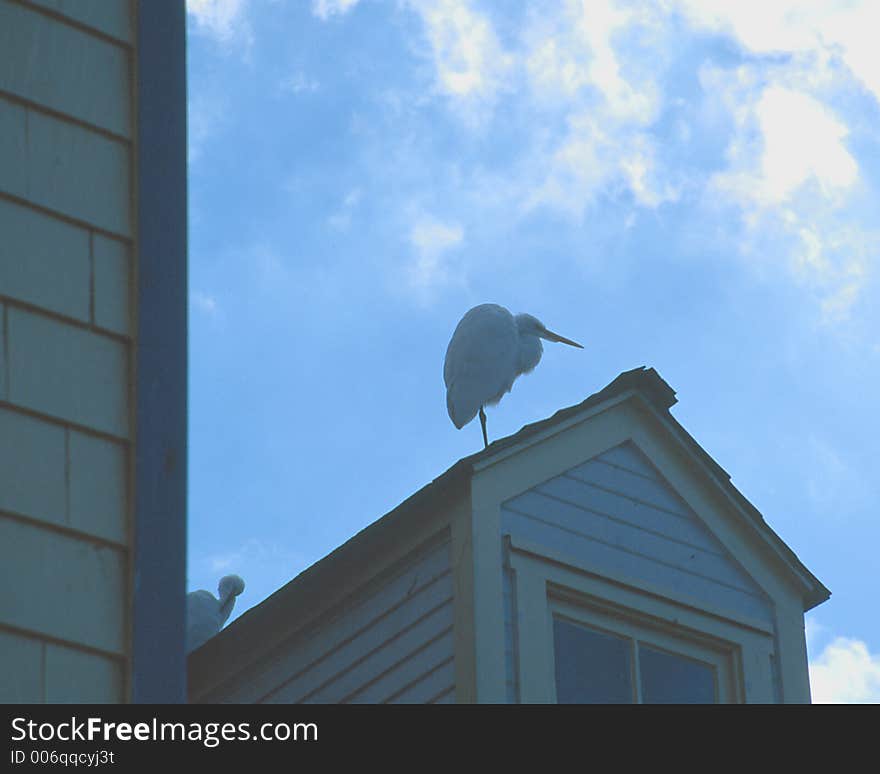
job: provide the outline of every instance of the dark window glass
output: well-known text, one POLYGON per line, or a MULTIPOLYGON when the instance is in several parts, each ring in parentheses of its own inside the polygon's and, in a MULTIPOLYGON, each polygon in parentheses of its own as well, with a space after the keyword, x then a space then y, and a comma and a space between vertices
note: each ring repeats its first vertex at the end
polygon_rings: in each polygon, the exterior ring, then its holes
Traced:
POLYGON ((580 626, 561 619, 554 619, 557 703, 631 703, 633 699, 631 676, 631 641, 580 626))
POLYGON ((715 670, 710 665, 650 648, 639 643, 639 663, 643 703, 715 703, 715 670))

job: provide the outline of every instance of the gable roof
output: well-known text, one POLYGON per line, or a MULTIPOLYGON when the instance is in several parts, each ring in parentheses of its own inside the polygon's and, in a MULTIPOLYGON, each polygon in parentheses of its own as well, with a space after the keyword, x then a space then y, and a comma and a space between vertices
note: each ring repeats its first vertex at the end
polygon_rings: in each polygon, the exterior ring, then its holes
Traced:
POLYGON ((470 469, 504 449, 514 446, 585 410, 630 391, 638 392, 655 410, 661 418, 697 460, 702 463, 713 479, 758 527, 762 535, 794 571, 805 579, 810 589, 805 598, 805 611, 827 600, 832 594, 803 564, 796 555, 765 521, 762 514, 733 484, 730 475, 708 454, 668 410, 677 402, 676 393, 655 369, 642 366, 622 373, 604 388, 578 404, 559 410, 548 418, 525 426, 517 433, 494 442, 480 452, 465 458, 458 463, 467 465, 470 469))
POLYGON ((759 533, 777 554, 805 584, 804 611, 808 610, 830 598, 830 592, 803 564, 766 522, 761 514, 732 483, 729 475, 672 416, 669 410, 677 401, 674 391, 653 368, 640 367, 622 373, 604 388, 577 404, 557 411, 549 418, 526 425, 516 433, 493 442, 487 448, 461 459, 441 475, 308 568, 259 604, 247 611, 191 656, 190 664, 197 667, 204 656, 214 661, 217 648, 222 648, 224 661, 245 655, 250 641, 245 632, 249 630, 265 631, 284 617, 284 612, 314 601, 322 589, 340 572, 373 556, 381 544, 403 524, 407 524, 466 491, 475 470, 499 453, 513 448, 583 412, 627 393, 637 394, 644 399, 702 467, 756 526, 759 533))

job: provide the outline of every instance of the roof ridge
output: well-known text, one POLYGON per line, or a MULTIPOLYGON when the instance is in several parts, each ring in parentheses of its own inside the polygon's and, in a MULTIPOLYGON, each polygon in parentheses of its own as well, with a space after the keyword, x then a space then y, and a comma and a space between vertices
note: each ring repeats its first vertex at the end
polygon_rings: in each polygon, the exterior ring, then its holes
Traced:
POLYGON ((639 390, 659 410, 665 412, 677 402, 676 393, 654 368, 643 365, 621 373, 607 385, 578 403, 557 410, 550 417, 527 424, 514 433, 495 440, 486 448, 459 460, 459 463, 467 463, 471 465, 479 460, 484 459, 584 409, 604 401, 629 389, 639 390))

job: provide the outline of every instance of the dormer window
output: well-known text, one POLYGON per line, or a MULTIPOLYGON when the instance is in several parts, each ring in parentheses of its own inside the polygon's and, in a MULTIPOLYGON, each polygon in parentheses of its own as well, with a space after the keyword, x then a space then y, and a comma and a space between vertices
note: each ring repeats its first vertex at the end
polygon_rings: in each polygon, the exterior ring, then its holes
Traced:
POLYGON ((567 617, 553 615, 556 696, 558 703, 590 704, 633 703, 715 703, 721 700, 719 673, 726 671, 718 656, 693 644, 647 631, 636 634, 624 625, 616 630, 601 629, 567 617))
POLYGON ((594 607, 577 603, 574 598, 551 595, 548 600, 551 615, 556 698, 557 703, 648 703, 704 704, 736 701, 739 691, 733 681, 732 656, 737 646, 732 642, 716 639, 704 631, 692 630, 631 611, 606 606, 594 607))

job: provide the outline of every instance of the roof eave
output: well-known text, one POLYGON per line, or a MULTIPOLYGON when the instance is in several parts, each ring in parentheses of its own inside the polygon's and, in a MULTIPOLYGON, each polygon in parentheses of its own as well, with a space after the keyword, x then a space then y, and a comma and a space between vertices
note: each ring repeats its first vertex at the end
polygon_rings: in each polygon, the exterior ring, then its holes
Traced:
POLYGON ((217 684, 215 669, 222 664, 234 674, 257 658, 255 644, 259 642, 259 652, 263 653, 296 633, 302 626, 288 614, 300 604, 311 605, 320 593, 335 582, 339 567, 348 567, 365 557, 375 556, 377 548, 393 534, 400 524, 431 508, 436 501, 455 497, 466 491, 473 470, 468 457, 460 461, 390 511, 361 530, 344 543, 304 570, 264 600, 244 613, 188 656, 189 684, 203 684, 209 674, 213 677, 212 683, 217 684), (279 621, 291 621, 290 625, 279 628, 279 621))
POLYGON ((658 411, 657 405, 651 402, 646 402, 659 421, 666 426, 673 437, 677 438, 684 448, 709 477, 715 481, 737 511, 743 514, 744 521, 755 528, 755 534, 765 543, 801 589, 804 602, 804 611, 809 610, 830 598, 831 593, 803 563, 791 549, 768 524, 760 512, 739 490, 732 482, 730 475, 713 459, 668 410, 658 411))

